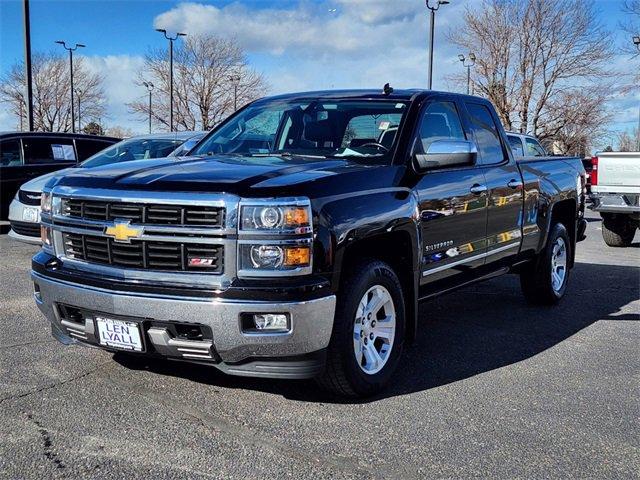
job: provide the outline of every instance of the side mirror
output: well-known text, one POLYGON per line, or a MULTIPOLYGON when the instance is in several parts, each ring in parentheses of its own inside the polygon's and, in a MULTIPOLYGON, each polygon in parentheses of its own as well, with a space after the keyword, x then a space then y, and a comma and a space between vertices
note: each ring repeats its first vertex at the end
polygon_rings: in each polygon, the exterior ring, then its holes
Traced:
POLYGON ((474 164, 477 157, 477 149, 474 141, 462 140, 435 140, 430 144, 426 153, 418 154, 414 154, 416 170, 421 173, 428 170, 474 164))

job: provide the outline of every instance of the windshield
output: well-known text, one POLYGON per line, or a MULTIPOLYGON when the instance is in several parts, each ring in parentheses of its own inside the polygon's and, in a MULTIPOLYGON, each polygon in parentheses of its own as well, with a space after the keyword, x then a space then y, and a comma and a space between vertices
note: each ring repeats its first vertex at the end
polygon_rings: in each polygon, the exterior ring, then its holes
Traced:
POLYGON ((370 159, 378 163, 390 160, 390 153, 395 145, 399 125, 407 108, 406 102, 371 100, 334 100, 312 99, 300 102, 284 102, 280 100, 261 102, 250 106, 230 119, 205 139, 190 154, 197 155, 230 154, 256 156, 279 155, 296 155, 314 157, 341 157, 370 159))
POLYGON ((81 167, 89 168, 96 167, 108 164, 134 160, 158 158, 166 157, 180 145, 184 142, 184 140, 172 139, 154 139, 132 138, 117 143, 99 152, 80 164, 81 167))

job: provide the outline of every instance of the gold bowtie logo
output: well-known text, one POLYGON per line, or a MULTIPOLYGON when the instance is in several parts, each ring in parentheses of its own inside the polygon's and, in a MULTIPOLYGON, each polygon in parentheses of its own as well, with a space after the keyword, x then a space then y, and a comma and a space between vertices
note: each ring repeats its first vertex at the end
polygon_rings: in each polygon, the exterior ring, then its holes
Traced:
POLYGON ((123 222, 115 221, 113 226, 106 227, 104 233, 109 236, 113 237, 115 241, 119 242, 123 242, 130 243, 131 238, 138 238, 142 235, 143 231, 142 227, 139 228, 131 227, 129 221, 123 222))

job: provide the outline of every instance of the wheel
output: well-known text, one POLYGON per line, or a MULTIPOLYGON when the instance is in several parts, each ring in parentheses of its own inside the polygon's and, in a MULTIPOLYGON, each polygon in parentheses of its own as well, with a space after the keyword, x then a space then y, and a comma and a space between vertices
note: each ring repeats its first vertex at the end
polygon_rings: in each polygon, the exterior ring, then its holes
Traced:
POLYGON ((334 326, 328 349, 327 362, 324 373, 316 379, 321 387, 344 396, 357 397, 370 396, 380 391, 390 382, 402 353, 405 328, 405 313, 403 293, 399 280, 394 271, 384 262, 369 260, 358 263, 348 274, 342 283, 343 287, 338 296, 334 326))
POLYGON ((520 275, 521 286, 526 299, 529 303, 551 305, 558 303, 565 293, 569 275, 569 260, 571 256, 571 243, 567 231, 563 224, 558 223, 552 226, 548 239, 547 244, 536 260, 527 268, 522 271, 520 275))
POLYGON ((602 235, 605 242, 608 246, 615 247, 628 247, 632 242, 635 234, 636 226, 634 221, 629 216, 620 215, 602 214, 602 235))

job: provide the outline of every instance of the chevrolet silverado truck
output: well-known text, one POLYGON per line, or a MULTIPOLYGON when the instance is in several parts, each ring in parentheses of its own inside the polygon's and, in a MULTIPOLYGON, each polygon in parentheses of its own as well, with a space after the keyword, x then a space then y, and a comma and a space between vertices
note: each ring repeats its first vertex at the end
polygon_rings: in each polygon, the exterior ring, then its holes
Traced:
POLYGON ((584 171, 580 158, 539 157, 516 161, 495 111, 487 99, 457 94, 385 88, 382 92, 369 90, 316 92, 284 95, 257 100, 231 116, 195 146, 188 157, 136 161, 75 171, 45 186, 42 199, 42 250, 31 260, 35 302, 50 322, 53 335, 63 343, 80 343, 130 355, 168 358, 211 365, 229 374, 290 379, 317 378, 320 385, 346 396, 366 396, 378 392, 393 379, 405 344, 417 338, 419 301, 501 274, 518 273, 526 299, 537 304, 556 304, 565 294, 577 242, 584 237, 584 171))
POLYGON ((592 202, 590 208, 594 211, 599 212, 602 218, 602 234, 606 245, 614 247, 626 247, 631 245, 636 232, 640 225, 640 152, 604 152, 592 158, 591 162, 592 168, 590 175, 591 190, 590 195, 592 202))

